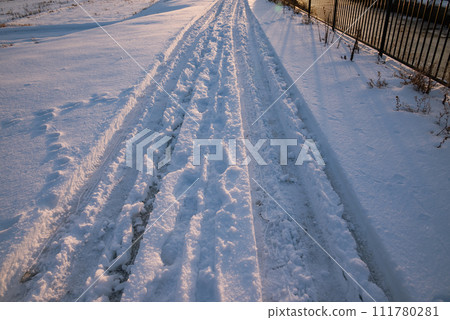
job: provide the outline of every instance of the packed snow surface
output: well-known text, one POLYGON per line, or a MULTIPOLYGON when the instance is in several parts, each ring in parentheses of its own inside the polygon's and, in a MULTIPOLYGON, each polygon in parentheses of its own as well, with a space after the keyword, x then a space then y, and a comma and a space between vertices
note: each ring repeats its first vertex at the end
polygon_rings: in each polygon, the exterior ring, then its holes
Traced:
MULTIPOLYGON (((326 30, 319 22, 311 24, 265 0, 110 1, 106 0, 36 1, 0 1, 0 64, 1 76, 0 99, 0 300, 13 301, 330 301, 449 300, 450 279, 446 267, 450 261, 448 143, 436 149, 441 139, 430 133, 440 131, 434 120, 442 108, 444 88, 438 85, 428 97, 432 112, 428 115, 395 111, 396 96, 410 105, 423 96, 392 74, 411 71, 392 60, 377 61, 376 52, 362 46, 354 62, 348 62, 350 38, 326 47, 317 34, 326 30), (171 161, 151 175, 126 167, 127 141, 146 129, 168 137, 165 147, 171 154, 171 161), (200 164, 194 162, 193 142, 197 139, 217 139, 224 141, 223 160, 216 160, 217 147, 202 147, 200 164), (297 157, 308 141, 314 141, 326 164, 312 157, 298 166, 297 157), (299 143, 289 148, 285 158, 269 139, 293 139, 299 143), (386 88, 369 88, 370 79, 377 79, 378 72, 389 82, 386 88), (323 52, 323 56, 308 69, 323 52)), ((166 156, 163 149, 155 153, 154 164, 166 156)))

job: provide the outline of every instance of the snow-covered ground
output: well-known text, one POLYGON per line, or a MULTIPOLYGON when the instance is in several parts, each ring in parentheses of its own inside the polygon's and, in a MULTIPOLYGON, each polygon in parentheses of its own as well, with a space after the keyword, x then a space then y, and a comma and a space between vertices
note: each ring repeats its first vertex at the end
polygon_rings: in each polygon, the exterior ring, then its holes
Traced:
MULTIPOLYGON (((43 243, 69 213, 78 201, 90 196, 94 190, 84 191, 87 181, 100 179, 93 173, 106 160, 107 154, 117 149, 111 141, 120 142, 130 132, 116 132, 123 128, 124 118, 134 109, 136 96, 143 95, 151 79, 99 28, 92 21, 84 24, 62 24, 55 26, 7 27, 1 29, 0 41, 15 44, 0 50, 1 79, 0 96, 1 137, 0 142, 2 170, 0 176, 1 181, 0 238, 2 296, 8 282, 17 283, 17 278, 11 278, 13 274, 20 278, 36 256, 43 243)), ((201 14, 212 1, 186 1, 182 4, 172 1, 165 1, 149 8, 132 19, 108 25, 104 28, 128 51, 139 64, 149 70, 156 69, 164 58, 164 50, 171 50, 171 45, 190 21, 201 14)))
POLYGON ((427 96, 415 91, 412 85, 404 85, 402 80, 394 76, 402 70, 407 73, 413 72, 390 59, 383 63, 378 62, 376 51, 361 45, 361 52, 355 56, 354 62, 349 61, 353 40, 337 43, 325 53, 329 47, 319 41, 319 31, 324 38, 325 28, 317 24, 304 24, 304 18, 283 13, 270 3, 253 0, 251 5, 259 21, 292 79, 296 79, 323 53, 322 57, 297 81, 296 86, 307 102, 300 106, 300 113, 315 137, 320 143, 327 162, 327 173, 343 201, 347 218, 353 225, 364 254, 380 278, 378 282, 394 300, 450 300, 450 275, 447 268, 450 263, 450 220, 449 216, 450 172, 449 166, 450 150, 448 143, 442 148, 436 148, 443 139, 434 135, 442 129, 435 123, 443 108, 442 101, 448 89, 438 86, 427 96), (396 112, 396 96, 404 103, 417 108, 416 97, 430 102, 431 114, 396 112), (387 83, 387 88, 370 88, 368 81, 378 79, 378 71, 387 83))
POLYGON ((24 26, 33 25, 46 25, 91 24, 93 22, 85 12, 77 7, 80 5, 88 12, 100 22, 117 22, 140 13, 143 9, 147 8, 158 0, 125 0, 121 1, 109 0, 16 0, 0 0, 0 22, 9 25, 20 25, 24 26))
POLYGON ((29 2, 29 7, 46 8, 20 19, 4 12, 23 10, 23 2, 0 2, 2 19, 8 26, 0 29, 0 121, 0 299, 34 301, 322 301, 449 300, 450 279, 445 267, 449 262, 449 205, 448 142, 438 149, 436 115, 442 106, 444 88, 435 88, 430 95, 431 114, 425 115, 395 111, 396 95, 402 103, 415 104, 414 96, 422 96, 393 75, 402 65, 390 60, 377 64, 376 53, 364 46, 353 62, 348 61, 350 40, 345 40, 328 51, 316 32, 325 32, 321 24, 305 24, 302 16, 292 16, 265 0, 195 0, 126 1, 88 0, 73 6, 69 1, 29 2), (151 177, 125 166, 126 141, 145 128, 170 136, 171 162, 151 177), (325 160, 325 168, 314 161, 293 165, 301 147, 289 147, 288 165, 279 166, 279 150, 264 143, 258 151, 269 165, 259 166, 241 142, 246 138, 254 144, 260 139, 314 139, 325 160), (233 154, 230 148, 225 148, 225 161, 202 160, 200 165, 193 165, 193 139, 238 139, 236 159, 253 159, 248 165, 230 164, 233 154), (367 81, 377 78, 378 70, 389 85, 384 88, 369 88, 367 81), (283 96, 284 91, 324 52, 323 57, 283 96), (86 12, 96 19, 104 29, 92 21, 86 12))

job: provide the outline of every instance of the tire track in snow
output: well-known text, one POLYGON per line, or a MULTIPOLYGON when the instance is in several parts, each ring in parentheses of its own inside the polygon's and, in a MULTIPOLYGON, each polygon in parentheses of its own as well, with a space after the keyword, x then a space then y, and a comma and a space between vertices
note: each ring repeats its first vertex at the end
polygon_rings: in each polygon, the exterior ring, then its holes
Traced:
MULTIPOLYGON (((4 298, 10 300, 69 300, 77 294, 67 288, 67 278, 73 275, 76 270, 71 270, 75 257, 84 255, 79 253, 75 254, 72 250, 85 251, 85 247, 76 241, 67 246, 58 247, 58 243, 71 238, 71 233, 77 230, 76 223, 80 223, 78 216, 83 215, 86 208, 95 203, 92 199, 94 194, 102 193, 99 197, 102 202, 97 204, 101 209, 108 205, 108 199, 112 191, 119 183, 127 180, 121 176, 128 173, 119 172, 118 166, 119 160, 124 158, 124 152, 118 152, 123 148, 128 132, 135 128, 148 111, 148 105, 162 103, 160 114, 163 114, 168 98, 151 80, 151 76, 161 84, 174 83, 171 77, 175 77, 182 72, 186 63, 183 57, 192 53, 197 48, 198 36, 221 9, 221 3, 217 2, 209 7, 204 14, 200 15, 184 28, 165 52, 159 56, 153 68, 141 83, 136 87, 135 91, 121 113, 110 126, 110 128, 100 140, 100 145, 94 148, 92 153, 85 162, 90 170, 80 169, 73 175, 78 181, 69 181, 70 189, 68 196, 72 195, 72 200, 66 200, 70 208, 64 211, 59 209, 53 213, 52 224, 45 231, 39 230, 43 235, 52 233, 37 257, 32 258, 33 264, 19 276, 23 279, 21 283, 13 281, 4 298), (109 171, 109 175, 117 175, 117 181, 107 180, 104 173, 109 171), (73 186, 81 183, 87 177, 84 186, 79 187, 73 186), (71 256, 70 258, 61 260, 61 254, 71 256), (104 193, 101 188, 108 188, 108 192, 104 193), (73 191, 77 189, 81 192, 73 191)), ((84 218, 91 224, 101 224, 112 217, 89 216, 84 218)), ((118 187, 126 194, 132 189, 134 182, 132 177, 125 189, 118 187)), ((80 283, 80 277, 75 277, 76 283, 80 283)), ((11 280, 17 279, 18 272, 11 280)), ((91 231, 95 233, 96 228, 94 226, 91 231)), ((150 108, 153 113, 156 108, 150 108)), ((109 230, 110 234, 115 231, 109 230)))
MULTIPOLYGON (((175 73, 167 73, 167 78, 175 79, 176 75, 180 78, 168 87, 172 90, 176 101, 180 101, 184 109, 188 109, 199 83, 203 72, 205 61, 209 61, 208 56, 214 51, 211 42, 203 34, 212 30, 215 21, 222 9, 223 5, 221 3, 214 15, 212 20, 207 22, 208 28, 199 33, 194 41, 190 43, 190 48, 196 48, 187 55, 191 57, 187 62, 183 62, 180 67, 175 68, 175 73)), ((164 131, 171 136, 170 146, 173 152, 177 142, 179 133, 184 123, 185 115, 176 108, 172 109, 163 102, 160 108, 154 108, 145 121, 145 127, 150 128, 154 128, 154 131, 164 131), (167 131, 168 126, 172 129, 167 131)), ((181 213, 177 224, 174 230, 166 241, 161 249, 161 258, 166 266, 173 264, 178 252, 181 250, 182 240, 178 237, 186 232, 189 221, 196 212, 196 198, 192 197, 186 197, 183 201, 184 207, 188 208, 186 212, 181 213)), ((145 209, 143 223, 138 226, 143 231, 147 227, 149 217, 152 213, 155 197, 159 191, 159 185, 161 181, 168 173, 165 167, 158 173, 157 182, 154 181, 154 186, 145 203, 145 209)), ((130 275, 129 271, 121 271, 122 266, 133 266, 142 238, 132 247, 137 249, 131 252, 131 256, 126 263, 119 264, 114 268, 122 274, 120 281, 122 283, 127 281, 130 275)), ((123 292, 122 287, 118 291, 113 293, 111 300, 120 300, 123 292)), ((133 239, 141 238, 142 232, 134 232, 133 239)), ((216 57, 214 63, 219 61, 216 57)), ((156 164, 159 159, 154 159, 156 164)), ((220 51, 216 56, 220 56, 220 51)))
MULTIPOLYGON (((255 224, 257 228, 258 254, 263 285, 263 299, 269 301, 316 299, 310 271, 304 260, 304 255, 301 251, 304 239, 297 228, 276 206, 261 189, 253 188, 252 193, 254 206, 255 224), (298 279, 304 283, 300 285, 293 282, 294 270, 298 279)), ((235 22, 237 30, 235 39, 236 47, 236 55, 240 61, 238 77, 242 88, 250 88, 241 92, 241 105, 244 119, 246 119, 246 137, 254 143, 259 139, 282 138, 275 128, 281 123, 268 115, 268 123, 259 123, 253 128, 251 127, 252 119, 266 104, 275 99, 275 93, 268 78, 268 74, 261 69, 261 64, 266 67, 260 52, 267 53, 263 43, 258 43, 254 29, 248 22, 248 9, 241 1, 240 6, 240 15, 235 22)), ((262 168, 256 165, 250 165, 251 175, 258 181, 264 182, 269 180, 271 185, 275 182, 276 187, 281 182, 280 178, 284 173, 281 167, 277 166, 278 157, 275 151, 266 147, 260 151, 265 159, 270 158, 273 163, 268 165, 275 171, 271 175, 267 167, 262 168)), ((306 200, 303 192, 298 192, 288 180, 285 188, 276 192, 277 196, 287 191, 291 194, 297 193, 294 206, 298 212, 306 211, 306 200)))
MULTIPOLYGON (((372 300, 323 252, 256 184, 252 189, 255 211, 255 220, 261 276, 263 283, 263 299, 271 301, 287 300, 308 301, 372 300)), ((260 150, 265 159, 271 159, 268 167, 250 165, 250 173, 256 180, 267 188, 271 194, 294 218, 356 277, 371 294, 381 299, 386 299, 380 289, 370 282, 367 267, 358 256, 355 243, 342 216, 343 208, 339 198, 332 188, 323 170, 314 163, 306 163, 301 166, 293 165, 300 151, 298 147, 290 149, 288 166, 279 166, 279 154, 267 145, 260 150)), ((239 0, 241 17, 237 19, 236 58, 240 63, 238 78, 242 88, 249 88, 241 91, 241 100, 246 136, 254 142, 262 138, 287 138, 296 139, 301 143, 312 136, 305 127, 298 113, 298 105, 305 103, 298 91, 294 88, 287 92, 261 120, 252 126, 255 115, 261 114, 266 107, 280 96, 292 81, 287 74, 248 5, 247 1, 239 0)))
MULTIPOLYGON (((179 181, 189 171, 188 175, 202 175, 197 195, 184 198, 177 209, 170 213, 144 237, 144 248, 140 252, 132 269, 129 283, 125 285, 124 297, 125 301, 142 300, 156 301, 247 300, 349 300, 354 301, 366 298, 355 284, 347 279, 345 275, 261 190, 253 189, 253 213, 258 235, 255 242, 253 224, 245 226, 237 224, 236 207, 227 210, 231 169, 226 163, 205 161, 200 168, 187 168, 185 163, 179 164, 172 179, 179 181), (236 263, 236 252, 228 252, 230 246, 234 246, 249 258, 247 248, 258 245, 259 265, 253 262, 253 271, 259 270, 260 277, 253 278, 246 269, 247 284, 239 273, 243 273, 236 263), (251 238, 242 243, 232 236, 222 234, 224 225, 228 233, 250 231, 251 238), (232 241, 223 241, 228 236, 232 241)), ((191 121, 183 124, 179 139, 186 141, 196 138, 243 138, 243 128, 247 128, 245 137, 255 141, 260 138, 286 138, 289 133, 303 142, 309 135, 295 111, 299 99, 293 93, 277 104, 281 111, 270 110, 267 120, 250 129, 251 120, 282 92, 288 83, 278 61, 244 1, 224 1, 224 8, 217 22, 219 34, 209 29, 204 32, 212 45, 218 40, 225 48, 222 58, 210 68, 200 65, 195 67, 204 71, 195 86, 190 113, 196 116, 198 126, 191 121), (217 91, 211 89, 210 74, 217 75, 217 91), (237 101, 238 87, 241 88, 241 102, 237 101), (234 119, 237 130, 228 123, 234 119), (291 131, 282 129, 286 124, 291 131), (224 25, 220 20, 229 22, 224 25)), ((342 248, 333 245, 334 238, 328 238, 327 229, 330 219, 344 235, 344 247, 348 245, 351 252, 341 257, 358 270, 360 277, 368 276, 367 270, 357 255, 353 241, 341 216, 342 208, 325 175, 314 165, 302 168, 291 165, 284 167, 276 166, 269 167, 250 166, 250 174, 259 181, 269 181, 275 196, 330 251, 334 254, 342 248), (303 180, 309 181, 314 192, 323 193, 326 197, 317 199, 304 187, 303 180)), ((245 182, 238 184, 239 191, 248 202, 251 198, 248 171, 244 169, 245 182)), ((278 164, 278 156, 273 149, 263 148, 264 156, 278 164)), ((174 183, 166 180, 161 184, 172 192, 174 183)), ((174 148, 186 148, 182 143, 174 148)), ((248 217, 249 211, 244 211, 242 215, 248 217)))
POLYGON ((234 166, 226 166, 230 156, 229 150, 225 150, 225 162, 202 160, 201 165, 193 167, 190 160, 191 150, 186 153, 187 144, 191 145, 194 138, 243 138, 242 123, 237 95, 236 73, 233 56, 232 29, 230 24, 236 12, 236 1, 222 1, 225 8, 204 35, 211 49, 209 57, 204 64, 198 66, 201 72, 195 87, 190 112, 196 119, 196 123, 187 118, 183 124, 178 141, 184 141, 176 145, 172 159, 176 159, 171 173, 161 183, 167 190, 161 190, 156 200, 157 204, 163 204, 184 177, 201 177, 195 188, 197 193, 184 198, 176 209, 169 211, 144 237, 143 246, 138 255, 128 283, 125 288, 123 299, 127 301, 143 300, 148 301, 252 301, 261 299, 260 282, 258 269, 249 190, 250 186, 247 169, 234 166))
MULTIPOLYGON (((271 110, 266 121, 261 123, 255 131, 249 130, 248 121, 279 94, 289 81, 285 80, 280 64, 252 17, 248 7, 244 1, 222 1, 222 10, 215 15, 210 24, 200 35, 193 55, 182 72, 188 80, 180 79, 173 89, 176 96, 186 103, 185 107, 196 120, 180 118, 176 110, 167 105, 162 116, 157 114, 162 108, 154 108, 149 118, 163 120, 145 122, 145 126, 161 130, 175 123, 179 130, 174 147, 174 162, 158 183, 158 192, 151 204, 153 210, 149 217, 150 224, 184 186, 183 181, 191 181, 196 177, 201 177, 196 194, 186 195, 145 236, 137 255, 131 257, 132 264, 125 263, 128 280, 117 287, 125 300, 173 301, 228 300, 356 300, 363 298, 360 291, 302 232, 261 190, 253 189, 254 216, 265 218, 255 222, 260 228, 258 232, 259 264, 253 260, 256 256, 253 222, 245 221, 251 215, 250 186, 247 169, 228 167, 225 163, 204 161, 200 167, 189 166, 187 144, 195 138, 243 138, 243 127, 247 128, 247 138, 282 138, 295 131, 302 142, 309 135, 294 111, 297 96, 292 95, 278 103, 279 111, 271 110), (253 93, 241 96, 241 104, 237 101, 238 87, 253 93), (281 130, 281 123, 289 126, 293 131, 281 130), (236 202, 247 210, 239 211, 236 202), (242 240, 242 232, 251 236, 242 240), (236 61, 246 62, 235 67, 236 61), (258 269, 260 276, 254 276, 258 269)), ((252 166, 249 173, 259 181, 269 181, 278 200, 320 240, 329 251, 335 250, 323 227, 327 227, 327 214, 336 216, 339 231, 348 232, 345 223, 339 216, 341 208, 332 190, 327 190, 327 180, 317 168, 311 167, 304 172, 292 166, 265 168, 252 166), (319 203, 328 199, 314 199, 304 185, 303 180, 309 181, 314 192, 322 192, 331 199, 322 208, 319 203)), ((263 154, 274 162, 279 159, 274 151, 266 148, 263 154)), ((362 277, 367 270, 355 253, 353 264, 362 264, 362 277)), ((174 78, 169 72, 167 78, 174 78)))
MULTIPOLYGON (((174 229, 170 232, 161 249, 161 258, 165 266, 171 266, 184 250, 196 250, 194 243, 199 246, 201 251, 198 255, 198 268, 213 270, 214 267, 209 258, 214 256, 214 237, 211 237, 209 230, 214 227, 214 214, 210 206, 211 202, 202 204, 197 197, 192 196, 185 198, 183 204, 184 210, 179 211, 174 229), (196 233, 201 236, 190 236, 196 240, 191 242, 190 249, 184 241, 188 234, 194 234, 196 233), (199 212, 204 210, 208 208, 206 212, 194 217, 199 212), (201 264, 206 265, 202 268, 201 264), (193 224, 193 219, 196 220, 193 224)), ((219 75, 218 69, 223 71, 222 61, 223 53, 223 37, 218 29, 222 27, 223 22, 218 21, 214 21, 205 32, 204 40, 206 49, 202 54, 204 61, 196 66, 199 74, 192 89, 192 103, 197 105, 199 111, 203 112, 201 126, 205 125, 204 120, 210 112, 208 108, 208 103, 212 98, 216 96, 220 86, 213 83, 208 83, 210 72, 219 75), (204 97, 205 88, 208 93, 204 97)), ((184 255, 183 257, 184 261, 176 266, 172 272, 175 275, 182 275, 180 268, 189 266, 191 277, 179 277, 178 282, 180 292, 184 288, 191 287, 194 280, 190 279, 195 272, 196 267, 191 257, 184 255)), ((214 299, 215 294, 213 286, 213 278, 205 276, 203 280, 197 280, 197 283, 201 281, 204 289, 198 298, 200 300, 209 300, 214 299)), ((161 287, 168 284, 163 281, 156 281, 154 300, 165 299, 164 295, 161 294, 161 287)), ((205 199, 211 199, 211 195, 205 195, 205 199)), ((201 127, 198 131, 205 131, 201 127)))
MULTIPOLYGON (((159 70, 164 75, 160 83, 164 84, 165 89, 173 93, 173 97, 182 104, 183 108, 187 110, 198 83, 197 79, 201 74, 202 68, 198 68, 204 63, 207 54, 213 51, 209 46, 209 39, 203 36, 204 32, 211 29, 211 24, 219 15, 224 3, 218 3, 204 18, 200 25, 203 27, 196 32, 190 32, 173 59, 168 62, 166 68, 159 70), (192 58, 187 60, 182 58, 187 56, 192 58)), ((123 292, 123 283, 127 281, 130 274, 129 267, 133 264, 140 247, 140 237, 147 226, 148 220, 152 215, 154 200, 160 189, 160 182, 167 174, 166 168, 162 168, 155 179, 151 178, 148 183, 151 187, 143 203, 145 203, 144 209, 139 211, 137 215, 132 217, 132 236, 130 242, 125 242, 110 255, 110 261, 99 268, 94 274, 102 274, 107 267, 132 243, 134 244, 130 251, 119 261, 114 264, 114 268, 110 269, 105 277, 107 282, 117 283, 111 286, 107 285, 105 290, 99 290, 97 296, 86 294, 86 300, 96 299, 99 295, 108 296, 109 300, 116 301, 120 300, 123 292)), ((148 112, 143 115, 140 126, 164 133, 171 136, 171 148, 173 149, 177 142, 179 132, 184 123, 185 115, 178 107, 174 106, 164 94, 160 92, 160 95, 150 99, 150 104, 154 107, 148 112)), ((91 276, 86 282, 86 286, 96 278, 91 276)))
MULTIPOLYGON (((354 242, 342 217, 342 206, 323 171, 312 163, 299 168, 293 165, 260 167, 227 166, 232 153, 226 148, 224 162, 202 161, 201 166, 192 166, 192 140, 196 138, 251 139, 253 143, 260 138, 298 138, 301 142, 310 135, 297 115, 297 105, 304 102, 297 91, 292 90, 272 108, 262 120, 251 128, 251 121, 292 82, 287 75, 252 13, 246 0, 223 0, 217 2, 201 17, 186 28, 155 65, 151 74, 196 120, 186 117, 156 85, 144 81, 121 119, 115 122, 103 148, 98 149, 95 159, 101 159, 88 171, 90 177, 76 180, 71 195, 72 208, 54 221, 63 221, 61 229, 52 237, 36 265, 38 272, 15 291, 23 300, 74 300, 138 238, 149 223, 153 223, 171 203, 175 204, 114 267, 82 299, 87 301, 98 300, 202 301, 221 300, 239 301, 250 300, 362 300, 361 291, 302 232, 262 191, 250 184, 251 177, 266 185, 275 198, 331 252, 339 258, 368 290, 382 296, 380 290, 368 281, 368 270, 357 254, 354 242), (132 127, 135 133, 144 128, 170 135, 173 152, 172 163, 152 178, 130 173, 131 169, 123 169, 124 141, 132 127), (177 200, 177 196, 198 177, 196 188, 177 200)), ((262 156, 277 164, 276 150, 263 147, 262 156)), ((238 145, 238 153, 245 158, 246 150, 238 145)))

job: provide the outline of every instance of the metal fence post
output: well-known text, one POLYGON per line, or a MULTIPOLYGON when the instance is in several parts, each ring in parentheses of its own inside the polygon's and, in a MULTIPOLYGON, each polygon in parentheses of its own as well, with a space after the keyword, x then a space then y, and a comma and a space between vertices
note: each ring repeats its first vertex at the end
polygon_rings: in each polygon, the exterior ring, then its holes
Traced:
POLYGON ((332 30, 335 31, 336 18, 337 14, 338 2, 338 0, 335 0, 334 3, 333 21, 332 24, 332 30))
POLYGON ((385 44, 386 42, 387 32, 389 24, 389 20, 392 7, 392 0, 387 0, 388 2, 385 15, 385 20, 383 30, 382 38, 379 51, 379 55, 380 57, 383 55, 384 51, 385 44))
POLYGON ((311 10, 311 0, 309 0, 308 5, 308 18, 310 18, 311 10))

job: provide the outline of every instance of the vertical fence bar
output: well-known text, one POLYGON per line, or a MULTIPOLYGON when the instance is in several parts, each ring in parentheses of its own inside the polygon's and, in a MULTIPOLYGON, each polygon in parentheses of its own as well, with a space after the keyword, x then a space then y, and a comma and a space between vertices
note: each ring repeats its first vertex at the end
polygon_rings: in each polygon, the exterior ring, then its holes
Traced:
MULTIPOLYGON (((414 40, 417 34, 417 28, 419 23, 420 17, 420 11, 422 7, 422 2, 419 2, 419 7, 417 11, 416 23, 415 24, 412 41, 410 46, 407 60, 409 64, 412 49, 414 43, 414 40)), ((420 35, 419 33, 417 42, 418 41, 420 40, 420 35)), ((425 10, 424 11, 425 13, 425 10)), ((422 21, 423 23, 423 20, 422 21)), ((413 59, 414 61, 414 58, 413 59)))
MULTIPOLYGON (((409 0, 408 2, 407 15, 411 17, 409 23, 408 33, 407 33, 405 46, 403 52, 403 56, 402 54, 401 60, 405 60, 404 59, 406 52, 406 48, 408 44, 408 42, 410 38, 410 34, 413 22, 414 12, 416 3, 417 2, 413 0, 409 0), (413 2, 413 5, 411 13, 410 12, 409 10, 411 2, 413 2)), ((408 19, 407 18, 406 23, 408 23, 408 19)), ((400 48, 402 45, 403 44, 400 44, 400 48)))
POLYGON ((353 23, 352 34, 355 37, 357 35, 359 27, 360 22, 358 19, 360 15, 361 9, 361 2, 358 1, 355 5, 355 15, 352 20, 351 23, 353 23))
POLYGON ((376 7, 375 9, 376 2, 374 5, 374 0, 369 0, 369 6, 370 8, 368 12, 366 13, 369 15, 369 19, 367 23, 367 43, 369 43, 372 45, 374 44, 371 42, 374 24, 374 20, 376 12, 376 7))
MULTIPOLYGON (((430 24, 432 17, 433 10, 435 3, 436 0, 433 0, 433 2, 430 8, 430 13, 429 11, 427 26, 425 32, 425 36, 423 41, 422 46, 419 57, 418 58, 417 67, 420 71, 420 63, 422 59, 423 52, 425 47, 426 41, 428 37, 428 32, 430 25, 430 24)), ((425 71, 426 67, 426 65, 424 65, 423 71, 425 71)), ((431 46, 431 41, 430 44, 431 46)))
POLYGON ((332 30, 335 31, 336 19, 337 15, 338 1, 339 0, 334 0, 334 8, 333 15, 332 30))
POLYGON ((366 38, 367 32, 369 15, 370 11, 370 0, 363 0, 363 13, 364 15, 362 23, 362 30, 361 39, 364 41, 366 41, 367 37, 366 38), (367 1, 367 5, 366 3, 367 1))
POLYGON ((397 1, 397 10, 395 10, 394 2, 392 5, 391 10, 391 16, 389 28, 387 32, 387 35, 384 52, 390 53, 392 44, 393 44, 394 39, 397 28, 397 23, 399 8, 400 3, 399 0, 395 0, 397 1), (395 18, 394 16, 394 12, 396 13, 395 18), (391 44, 388 46, 389 42, 391 44))
POLYGON ((355 24, 356 28, 356 34, 358 34, 358 30, 362 30, 360 32, 360 37, 359 35, 358 40, 362 39, 362 32, 364 16, 363 17, 364 9, 364 0, 359 0, 358 3, 359 10, 356 18, 359 21, 355 24))
MULTIPOLYGON (((445 23, 446 16, 447 16, 449 1, 447 1, 447 4, 445 9, 444 12, 439 33, 438 38, 434 52, 431 62, 431 65, 433 65, 438 49, 440 41, 445 23)), ((436 72, 434 76, 437 77, 439 70, 439 64, 436 69, 436 72)), ((444 53, 446 43, 445 41, 444 46, 441 55, 445 54, 444 53)))
POLYGON ((427 9, 428 8, 429 0, 427 0, 427 2, 425 6, 424 11, 422 18, 422 21, 420 29, 418 36, 418 40, 417 41, 415 50, 412 61, 413 61, 414 63, 415 59, 419 46, 420 40, 422 33, 424 23, 427 9))
MULTIPOLYGON (((397 31, 397 35, 395 40, 395 44, 392 53, 394 56, 397 49, 397 45, 400 49, 400 46, 398 46, 398 42, 400 37, 400 34, 402 34, 402 40, 404 36, 404 32, 402 32, 403 19, 404 13, 405 0, 398 0, 399 2, 398 10, 400 10, 397 13, 396 23, 397 31), (400 7, 400 1, 402 1, 401 10, 400 7), (398 25, 398 17, 400 17, 400 21, 398 25)), ((390 51, 394 40, 394 34, 393 36, 390 49, 390 51)))
MULTIPOLYGON (((440 67, 445 53, 447 51, 445 51, 450 32, 448 29, 447 31, 447 35, 444 44, 441 56, 438 63, 437 67, 438 71, 440 67)), ((443 79, 445 80, 446 68, 444 68, 444 72, 442 78, 443 79)))
POLYGON ((389 26, 389 22, 390 14, 392 6, 392 0, 387 0, 387 6, 385 16, 383 31, 380 47, 379 51, 379 55, 380 57, 383 55, 384 51, 385 41, 386 43, 387 30, 389 26))
POLYGON ((450 80, 450 76, 448 77, 447 78, 448 67, 450 60, 450 54, 449 54, 446 65, 444 69, 444 71, 442 79, 447 82, 448 85, 450 80))
POLYGON ((373 0, 369 0, 369 6, 371 6, 370 13, 369 11, 370 17, 368 24, 368 27, 367 42, 372 45, 373 45, 372 41, 374 29, 374 18, 376 15, 376 10, 375 5, 377 4, 372 3, 375 1, 373 0))
POLYGON ((348 34, 353 35, 354 33, 354 29, 353 22, 355 18, 356 12, 356 4, 353 3, 352 0, 349 0, 349 4, 351 9, 351 13, 349 19, 349 21, 348 34))
MULTIPOLYGON (((393 22, 394 18, 393 16, 394 4, 395 6, 394 0, 392 0, 391 3, 391 5, 388 22, 388 27, 386 31, 386 41, 384 45, 384 52, 387 52, 386 48, 389 42, 390 37, 391 35, 391 31, 393 27, 393 22)), ((387 5, 388 4, 388 2, 391 0, 388 0, 387 5)), ((387 6, 386 7, 385 11, 386 9, 387 11, 387 6)))
POLYGON ((354 25, 353 24, 356 18, 358 9, 357 5, 355 4, 356 5, 352 5, 352 11, 351 18, 348 25, 352 27, 349 27, 349 34, 353 35, 354 37, 355 31, 354 33, 356 26, 354 25))
POLYGON ((431 63, 429 70, 427 70, 427 63, 429 55, 432 45, 433 44, 434 36, 438 22, 439 15, 443 0, 440 0, 440 3, 435 16, 435 22, 434 20, 433 30, 431 34, 431 38, 427 51, 424 62, 424 69, 428 71, 430 75, 432 72, 433 65, 431 63))
POLYGON ((350 34, 351 32, 351 27, 353 19, 354 13, 354 6, 351 0, 347 0, 348 6, 348 12, 347 33, 350 34))
POLYGON ((377 2, 374 6, 374 22, 373 31, 371 37, 371 43, 373 43, 374 47, 377 48, 378 48, 377 43, 378 43, 377 38, 378 40, 378 27, 380 23, 380 6, 383 5, 383 0, 378 0, 378 4, 377 2))
POLYGON ((364 2, 363 0, 359 0, 357 5, 358 7, 357 16, 355 17, 355 21, 357 21, 355 24, 355 33, 357 36, 359 32, 359 39, 363 38, 362 37, 362 30, 363 16, 362 16, 364 12, 364 2))
POLYGON ((403 41, 404 40, 407 33, 408 19, 408 15, 410 0, 403 0, 404 2, 402 6, 402 13, 401 25, 402 27, 404 21, 404 26, 402 32, 401 31, 401 36, 400 43, 398 43, 398 40, 399 36, 397 39, 397 44, 396 42, 397 49, 395 54, 396 54, 399 58, 401 53, 403 41), (406 5, 406 1, 408 1, 408 5, 406 5), (406 13, 405 10, 405 5, 406 7, 406 13))
POLYGON ((308 3, 308 18, 310 18, 311 10, 311 0, 309 0, 308 3))
POLYGON ((385 11, 387 6, 387 1, 390 1, 388 0, 382 0, 382 10, 378 10, 377 16, 378 22, 377 20, 377 25, 375 35, 375 41, 377 49, 380 49, 381 47, 381 41, 380 34, 382 34, 383 27, 384 23, 383 16, 386 16, 382 14, 386 12, 385 11))
POLYGON ((343 25, 345 25, 345 14, 344 16, 345 11, 343 8, 343 3, 341 3, 346 1, 344 0, 340 0, 342 1, 338 1, 337 11, 336 28, 345 30, 343 25))
POLYGON ((344 6, 343 10, 345 17, 345 25, 343 29, 345 32, 347 29, 350 25, 349 20, 350 22, 350 15, 349 0, 344 0, 345 2, 345 8, 344 6))
POLYGON ((375 11, 375 7, 374 0, 368 0, 367 7, 369 8, 366 14, 367 14, 367 25, 366 29, 367 35, 367 43, 371 44, 371 42, 370 41, 374 23, 373 23, 375 11))

